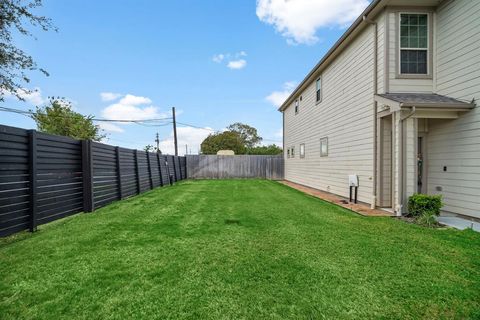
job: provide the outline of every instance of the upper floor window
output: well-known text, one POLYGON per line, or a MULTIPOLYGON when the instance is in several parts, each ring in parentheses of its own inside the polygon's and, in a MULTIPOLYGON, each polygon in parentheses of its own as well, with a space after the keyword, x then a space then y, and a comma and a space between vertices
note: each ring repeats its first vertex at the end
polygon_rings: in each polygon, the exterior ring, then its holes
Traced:
POLYGON ((291 157, 294 158, 295 156, 295 147, 292 147, 291 150, 291 157))
POLYGON ((401 13, 400 16, 400 74, 428 74, 428 61, 429 41, 428 18, 428 14, 401 13))
POLYGON ((299 110, 299 101, 297 98, 295 101, 295 114, 298 114, 299 110))
POLYGON ((320 102, 322 99, 322 79, 320 76, 316 81, 316 102, 320 102))

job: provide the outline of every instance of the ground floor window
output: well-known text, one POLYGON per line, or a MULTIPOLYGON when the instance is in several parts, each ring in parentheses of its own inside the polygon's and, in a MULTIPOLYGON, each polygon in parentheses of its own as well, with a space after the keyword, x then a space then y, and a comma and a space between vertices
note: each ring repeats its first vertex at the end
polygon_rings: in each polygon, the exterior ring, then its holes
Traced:
POLYGON ((320 156, 323 157, 328 156, 328 137, 325 137, 320 139, 320 156))
POLYGON ((305 156, 305 144, 300 144, 300 158, 304 158, 305 156))

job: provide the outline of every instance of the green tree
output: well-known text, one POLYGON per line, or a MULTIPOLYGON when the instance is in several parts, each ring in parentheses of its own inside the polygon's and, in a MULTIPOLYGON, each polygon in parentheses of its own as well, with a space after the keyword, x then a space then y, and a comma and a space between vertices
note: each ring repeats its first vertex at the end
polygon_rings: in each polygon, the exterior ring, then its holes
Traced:
POLYGON ((262 140, 262 137, 259 136, 256 128, 250 126, 242 123, 237 122, 232 124, 227 127, 227 130, 230 131, 238 133, 238 134, 242 140, 246 148, 252 148, 259 144, 262 140))
POLYGON ((252 147, 247 150, 247 154, 258 155, 277 155, 282 154, 283 150, 283 149, 274 144, 270 144, 272 145, 252 147))
POLYGON ((51 20, 43 16, 34 15, 31 10, 42 6, 42 0, 36 0, 29 1, 19 0, 0 0, 0 102, 4 101, 5 95, 10 94, 16 96, 18 99, 23 100, 21 93, 30 93, 31 91, 23 88, 22 83, 29 83, 30 79, 26 72, 33 70, 38 70, 48 76, 48 74, 44 69, 39 68, 31 56, 16 46, 12 35, 19 34, 26 36, 32 36, 31 32, 27 30, 26 24, 39 28, 45 31, 52 29, 57 30, 52 24, 51 20))
POLYGON ((56 98, 50 98, 49 103, 43 107, 36 107, 36 111, 32 111, 32 117, 36 123, 39 131, 51 134, 67 136, 80 140, 87 139, 98 141, 106 137, 98 126, 93 123, 93 116, 86 116, 72 110, 72 107, 70 102, 64 99, 56 98))
POLYGON ((202 154, 216 154, 220 150, 233 150, 237 154, 245 154, 246 148, 242 139, 237 132, 225 131, 226 132, 211 134, 202 142, 201 147, 202 154))
POLYGON ((149 144, 144 147, 144 151, 148 152, 152 152, 156 149, 151 145, 149 144))

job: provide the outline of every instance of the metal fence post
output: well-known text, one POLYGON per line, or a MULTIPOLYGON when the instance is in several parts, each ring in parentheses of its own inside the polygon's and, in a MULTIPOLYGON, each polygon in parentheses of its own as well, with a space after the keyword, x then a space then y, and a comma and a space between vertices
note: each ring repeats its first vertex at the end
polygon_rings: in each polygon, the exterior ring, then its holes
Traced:
POLYGON ((118 145, 117 147, 115 147, 116 156, 117 174, 117 181, 118 189, 119 199, 123 199, 122 183, 121 174, 121 170, 120 153, 118 145))
POLYGON ((189 178, 188 177, 187 166, 187 158, 185 155, 184 160, 184 165, 185 179, 189 178))
POLYGON ((94 211, 93 190, 93 161, 92 142, 89 140, 82 140, 81 146, 82 148, 82 164, 83 186, 83 202, 84 212, 90 212, 94 211))
POLYGON ((154 187, 153 182, 152 171, 150 157, 150 153, 146 151, 147 160, 149 176, 150 185, 150 189, 153 189, 154 187))
POLYGON ((37 172, 37 132, 34 130, 28 130, 29 144, 29 161, 30 199, 30 213, 31 217, 30 232, 33 232, 37 230, 37 178, 36 180, 37 172))
POLYGON ((138 154, 138 150, 134 150, 135 166, 135 170, 137 185, 137 194, 140 194, 141 190, 140 179, 139 171, 138 154))
POLYGON ((162 186, 163 188, 164 184, 162 174, 161 166, 160 161, 160 156, 158 152, 156 154, 158 169, 159 172, 160 186, 162 186))
POLYGON ((179 181, 178 180, 176 169, 176 156, 174 156, 172 157, 173 161, 172 159, 173 163, 173 173, 175 178, 175 182, 179 181))

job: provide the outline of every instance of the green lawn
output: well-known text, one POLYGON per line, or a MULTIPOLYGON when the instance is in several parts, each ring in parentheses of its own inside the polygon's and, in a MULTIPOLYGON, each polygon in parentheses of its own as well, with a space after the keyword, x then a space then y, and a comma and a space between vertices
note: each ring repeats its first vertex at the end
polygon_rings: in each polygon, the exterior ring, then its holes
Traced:
POLYGON ((275 182, 256 180, 231 180, 227 181, 186 181, 169 188, 160 188, 140 196, 112 204, 91 214, 81 214, 43 226, 36 234, 23 233, 0 241, 0 319, 247 319, 355 319, 480 318, 480 233, 442 229, 430 230, 390 218, 366 218, 306 195, 275 182))

